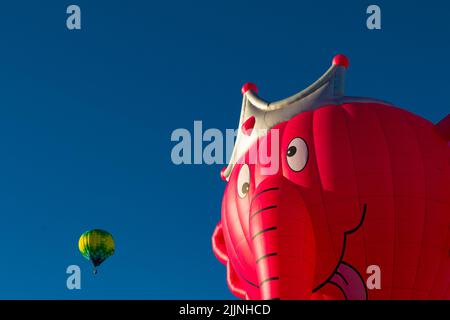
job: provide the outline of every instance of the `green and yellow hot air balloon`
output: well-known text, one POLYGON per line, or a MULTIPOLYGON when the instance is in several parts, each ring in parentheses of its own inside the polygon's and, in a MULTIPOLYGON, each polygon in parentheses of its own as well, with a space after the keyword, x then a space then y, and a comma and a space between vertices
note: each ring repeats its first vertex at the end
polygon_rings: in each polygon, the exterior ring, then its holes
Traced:
POLYGON ((97 267, 102 263, 109 257, 114 254, 115 248, 114 240, 112 236, 109 232, 102 230, 98 229, 94 229, 89 231, 84 232, 80 237, 78 244, 80 252, 86 259, 90 260, 94 267, 94 274, 98 273, 97 272, 97 267))

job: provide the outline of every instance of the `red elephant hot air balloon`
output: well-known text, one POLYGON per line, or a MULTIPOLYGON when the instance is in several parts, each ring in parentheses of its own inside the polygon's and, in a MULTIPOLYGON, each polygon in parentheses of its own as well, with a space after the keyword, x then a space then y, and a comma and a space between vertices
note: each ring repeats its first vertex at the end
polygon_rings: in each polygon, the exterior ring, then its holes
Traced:
POLYGON ((436 125, 418 116, 382 101, 344 96, 344 74, 348 66, 347 57, 338 54, 329 70, 316 82, 300 93, 281 101, 269 103, 258 97, 255 84, 246 84, 243 88, 243 103, 237 140, 230 163, 221 174, 227 182, 222 205, 222 217, 213 234, 212 242, 214 253, 227 268, 227 282, 234 295, 247 299, 450 299, 450 229, 450 116, 436 125))

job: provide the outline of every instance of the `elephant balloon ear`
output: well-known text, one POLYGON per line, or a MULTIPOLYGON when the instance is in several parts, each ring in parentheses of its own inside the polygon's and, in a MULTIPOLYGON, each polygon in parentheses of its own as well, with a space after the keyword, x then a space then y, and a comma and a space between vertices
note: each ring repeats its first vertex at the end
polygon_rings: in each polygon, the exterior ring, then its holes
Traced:
POLYGON ((344 80, 345 72, 349 65, 348 59, 343 55, 336 55, 333 60, 331 67, 315 82, 305 89, 287 98, 274 102, 269 102, 260 97, 256 85, 252 83, 245 83, 241 90, 243 97, 241 112, 237 136, 234 148, 228 165, 221 175, 227 182, 235 164, 238 160, 258 138, 266 134, 271 128, 280 123, 290 119, 302 112, 310 110, 314 110, 324 105, 341 103, 344 93, 344 80))

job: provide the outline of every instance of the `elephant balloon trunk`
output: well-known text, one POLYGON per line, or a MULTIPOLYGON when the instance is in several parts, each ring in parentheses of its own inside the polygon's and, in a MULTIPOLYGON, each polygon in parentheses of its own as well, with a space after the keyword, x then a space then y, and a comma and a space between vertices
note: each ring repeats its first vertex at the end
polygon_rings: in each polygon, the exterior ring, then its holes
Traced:
POLYGON ((249 219, 249 227, 252 248, 256 262, 256 270, 262 299, 278 299, 282 297, 286 299, 306 299, 311 295, 314 275, 315 248, 313 230, 309 214, 300 193, 290 181, 278 176, 272 176, 267 178, 259 184, 251 201, 249 219))

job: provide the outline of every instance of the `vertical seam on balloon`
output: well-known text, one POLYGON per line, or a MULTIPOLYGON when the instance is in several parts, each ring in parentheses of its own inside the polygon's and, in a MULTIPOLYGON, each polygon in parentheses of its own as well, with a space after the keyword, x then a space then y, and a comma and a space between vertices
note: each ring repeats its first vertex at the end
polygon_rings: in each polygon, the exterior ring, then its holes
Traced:
MULTIPOLYGON (((237 214, 238 215, 239 227, 240 232, 247 244, 247 246, 249 246, 246 235, 244 232, 241 221, 239 212, 238 201, 241 201, 239 200, 237 201, 233 201, 234 210, 237 214)), ((238 257, 237 262, 238 262, 238 266, 243 270, 245 270, 246 269, 241 261, 241 257, 237 253, 237 246, 239 245, 240 241, 233 242, 232 238, 231 237, 231 233, 229 233, 230 237, 230 241, 231 239, 233 243, 233 250, 235 253, 236 257, 238 257)), ((248 248, 251 250, 251 247, 248 248)), ((233 191, 236 192, 236 191, 237 190, 233 191)), ((236 268, 235 271, 236 273, 236 268)))
MULTIPOLYGON (((235 208, 238 215, 238 218, 241 232, 250 250, 252 249, 251 244, 247 237, 247 235, 244 230, 243 227, 243 219, 245 219, 245 217, 241 218, 240 210, 238 210, 238 201, 245 201, 240 199, 238 194, 237 201, 234 201, 235 205, 235 208)), ((247 212, 248 216, 247 215, 248 229, 248 235, 250 232, 250 219, 249 219, 251 204, 249 197, 250 197, 248 193, 245 199, 247 202, 248 200, 248 208, 247 212)), ((249 165, 250 179, 252 178, 252 173, 249 165)), ((253 179, 253 185, 254 183, 254 177, 253 179)), ((234 192, 237 193, 236 189, 234 192)))
POLYGON ((88 255, 90 259, 90 255, 89 240, 88 242, 89 237, 89 233, 87 233, 85 238, 84 239, 84 245, 88 254, 88 255))
MULTIPOLYGON (((231 234, 228 229, 227 217, 225 214, 225 224, 222 224, 222 228, 226 228, 227 232, 226 234, 228 235, 229 239, 232 244, 231 249, 235 256, 238 257, 237 262, 238 266, 243 270, 245 270, 236 251, 237 250, 234 242, 233 241, 233 237, 232 239, 231 234)), ((233 202, 234 208, 237 212, 237 203, 234 201, 233 202)), ((236 268, 235 271, 236 272, 239 274, 241 274, 236 271, 236 268)), ((236 245, 240 243, 238 242, 237 242, 236 245)), ((226 212, 229 212, 227 209, 226 212)), ((246 238, 245 236, 244 234, 244 238, 246 238)), ((227 247, 227 251, 229 250, 227 247)), ((224 235, 225 237, 225 232, 224 235)), ((231 260, 230 263, 231 265, 231 260)))
MULTIPOLYGON (((438 269, 433 282, 432 283, 432 287, 431 287, 429 292, 429 296, 431 295, 431 291, 434 289, 435 285, 435 284, 439 279, 439 272, 441 268, 438 269)), ((449 258, 448 254, 450 254, 450 252, 449 250, 447 255, 442 255, 440 261, 440 266, 445 265, 445 260, 449 258)), ((446 294, 448 289, 450 285, 450 281, 444 291, 445 293, 443 294, 446 294)), ((449 229, 447 229, 446 242, 447 242, 449 231, 449 229)), ((426 206, 426 213, 428 210, 428 206, 426 206)), ((438 201, 436 200, 432 200, 436 202, 438 201)), ((444 250, 447 250, 447 248, 444 248, 444 250)), ((427 190, 426 188, 426 193, 428 193, 427 190)), ((427 198, 428 200, 428 197, 427 198)))
MULTIPOLYGON (((319 110, 315 112, 311 112, 311 123, 312 141, 313 139, 312 144, 314 147, 315 164, 317 171, 318 180, 320 185, 319 192, 320 190, 321 205, 325 216, 326 224, 328 231, 329 234, 332 234, 331 229, 330 223, 329 223, 327 214, 326 213, 326 208, 324 203, 323 186, 320 170, 317 158, 318 158, 315 138, 315 133, 314 126, 315 128, 314 116, 316 112, 320 112, 320 108, 319 110)), ((336 258, 340 258, 341 254, 336 252, 335 246, 333 244, 332 248, 336 258)))
MULTIPOLYGON (((362 208, 368 204, 363 201, 361 204, 361 196, 359 190, 358 180, 356 176, 355 155, 355 151, 354 153, 352 139, 349 133, 348 116, 348 111, 345 107, 345 104, 342 109, 343 109, 344 118, 345 126, 347 129, 347 137, 349 142, 352 161, 353 167, 353 174, 354 174, 356 190, 359 207, 362 208)), ((365 240, 365 235, 364 228, 362 228, 361 231, 361 235, 363 239, 364 253, 364 259, 366 266, 367 264, 367 250, 365 240)), ((365 106, 368 110, 369 109, 367 105, 364 104, 363 109, 365 106)), ((367 212, 364 213, 367 214, 367 212)))
POLYGON ((89 245, 89 239, 90 231, 88 231, 84 240, 85 247, 86 247, 89 258, 90 262, 91 260, 91 255, 89 245))
POLYGON ((94 264, 94 251, 92 247, 91 249, 91 241, 95 241, 93 239, 93 231, 90 231, 86 240, 87 241, 87 245, 89 249, 88 250, 91 263, 94 264))
MULTIPOLYGON (((423 243, 425 228, 428 212, 428 203, 429 199, 428 194, 428 189, 427 185, 428 181, 425 168, 425 162, 424 157, 422 152, 420 152, 423 149, 421 148, 422 144, 420 140, 420 136, 416 133, 410 120, 409 116, 405 116, 405 121, 411 129, 413 133, 416 138, 417 147, 418 147, 421 160, 423 172, 423 175, 425 179, 425 187, 424 185, 425 193, 425 206, 424 221, 422 227, 420 246, 418 261, 416 268, 416 272, 412 288, 411 288, 414 293, 416 284, 418 277, 418 271, 420 264, 422 254, 423 250, 423 243)), ((434 279, 430 288, 427 292, 428 296, 429 296, 432 290, 437 279, 438 279, 439 269, 434 279)), ((442 257, 440 261, 442 264, 442 257)))
MULTIPOLYGON (((396 231, 398 227, 398 220, 396 207, 396 203, 394 195, 395 192, 392 165, 392 161, 391 154, 389 148, 386 134, 383 127, 382 122, 375 108, 371 110, 375 116, 378 122, 382 136, 383 136, 386 149, 387 149, 388 155, 389 170, 391 179, 392 193, 393 208, 394 220, 394 237, 393 254, 392 279, 394 279, 396 267, 395 261, 397 240, 398 236, 396 231)), ((392 287, 394 286, 391 282, 389 299, 392 299, 393 291, 392 287)))
MULTIPOLYGON (((357 197, 359 205, 360 208, 368 205, 363 201, 361 201, 361 196, 359 190, 360 190, 359 186, 359 182, 356 176, 356 168, 354 158, 355 160, 355 153, 353 149, 352 139, 350 135, 349 134, 349 130, 348 117, 349 113, 347 109, 345 103, 342 107, 345 126, 346 128, 347 136, 349 143, 350 150, 353 168, 357 197)), ((366 239, 365 235, 364 228, 361 228, 360 230, 362 238, 363 249, 365 264, 367 267, 367 250, 365 241, 366 239)), ((365 104, 363 104, 363 109, 364 107, 368 109, 370 108, 365 104)), ((367 215, 367 212, 363 213, 367 215)), ((368 294, 366 298, 368 299, 368 294)), ((366 209, 367 211, 367 206, 366 209)))
MULTIPOLYGON (((343 235, 343 241, 342 250, 339 256, 339 260, 334 269, 332 273, 327 279, 315 288, 314 287, 313 292, 316 292, 326 285, 333 277, 335 272, 337 271, 344 258, 347 241, 347 235, 359 230, 363 223, 366 215, 367 205, 366 203, 363 204, 362 215, 361 219, 358 225, 352 229, 345 231, 343 235)), ((338 107, 344 109, 343 113, 344 121, 346 125, 347 133, 348 131, 347 117, 348 112, 344 105, 338 107)), ((366 265, 367 263, 366 252, 364 242, 364 232, 365 231, 361 230, 363 239, 363 245, 364 247, 363 252, 366 265)), ((355 177, 355 183, 358 195, 357 199, 359 203, 361 200, 359 197, 357 180, 355 173, 354 179, 355 177)), ((351 143, 350 144, 350 151, 353 160, 353 150, 351 148, 351 143)), ((352 159, 354 173, 356 169, 354 162, 352 159)), ((347 136, 349 143, 351 140, 349 136, 347 136)), ((366 298, 368 297, 366 286, 366 298)))

